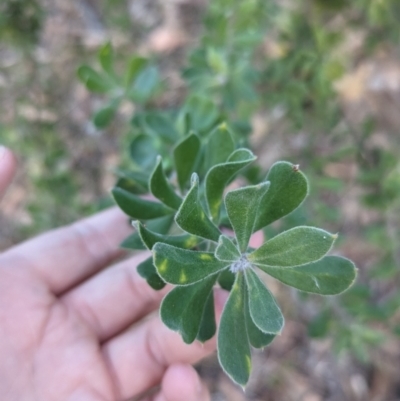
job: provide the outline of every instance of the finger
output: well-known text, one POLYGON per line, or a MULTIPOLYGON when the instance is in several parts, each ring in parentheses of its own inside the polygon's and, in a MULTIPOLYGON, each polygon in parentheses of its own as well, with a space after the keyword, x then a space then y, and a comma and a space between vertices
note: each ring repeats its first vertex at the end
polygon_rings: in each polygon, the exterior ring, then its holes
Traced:
POLYGON ((16 160, 14 156, 10 150, 0 145, 0 200, 4 196, 6 191, 15 175, 17 165, 16 160))
POLYGON ((264 235, 262 230, 261 230, 259 231, 258 231, 253 234, 252 235, 249 242, 249 245, 254 248, 258 248, 259 247, 263 244, 264 240, 264 235))
POLYGON ((149 399, 153 401, 210 401, 210 396, 209 391, 201 381, 195 369, 190 364, 174 364, 169 367, 163 376, 161 390, 154 398, 149 399))
POLYGON ((149 256, 150 252, 143 252, 99 273, 66 293, 61 299, 68 307, 78 313, 85 322, 98 337, 100 342, 110 338, 123 330, 133 323, 157 308, 162 298, 170 288, 166 287, 160 291, 153 290, 137 272, 137 265, 149 256))
MULTIPOLYGON (((179 334, 168 329, 158 317, 154 317, 132 328, 104 344, 102 350, 116 385, 116 390, 122 400, 149 389, 156 384, 160 382, 167 367, 178 362, 192 364, 213 352, 216 346, 215 337, 203 345, 196 341, 189 345, 182 341, 179 334)), ((227 293, 222 290, 216 290, 216 310, 217 320, 219 320, 222 308, 222 299, 227 297, 227 293)))
POLYGON ((12 259, 15 266, 26 270, 38 276, 56 295, 75 285, 104 267, 123 254, 118 245, 131 231, 126 218, 116 207, 105 211, 68 226, 54 230, 26 242, 4 253, 2 257, 12 259))

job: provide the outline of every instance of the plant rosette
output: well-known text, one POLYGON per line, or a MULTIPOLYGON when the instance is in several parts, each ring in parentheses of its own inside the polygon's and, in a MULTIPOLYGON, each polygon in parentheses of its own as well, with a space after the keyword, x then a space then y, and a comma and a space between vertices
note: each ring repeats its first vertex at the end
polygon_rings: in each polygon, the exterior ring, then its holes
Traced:
MULTIPOLYGON (((141 249, 146 248, 152 251, 152 256, 137 267, 139 273, 156 291, 169 283, 175 286, 163 299, 160 309, 161 319, 167 327, 180 333, 184 342, 207 341, 217 332, 214 311, 213 287, 217 285, 231 292, 222 313, 218 331, 217 344, 220 365, 233 381, 243 387, 247 384, 251 371, 251 348, 262 348, 270 344, 283 330, 284 318, 276 300, 257 273, 260 270, 287 285, 302 291, 323 295, 336 295, 348 289, 356 279, 356 268, 350 260, 337 256, 327 256, 338 235, 314 227, 298 226, 283 232, 268 240, 255 250, 248 245, 252 234, 293 211, 301 205, 308 193, 308 181, 298 166, 287 162, 278 162, 273 165, 264 181, 225 192, 225 188, 243 168, 256 159, 248 149, 229 150, 225 162, 211 163, 201 185, 197 173, 192 174, 189 189, 183 199, 176 191, 163 171, 161 158, 159 158, 149 180, 150 191, 158 201, 145 200, 121 188, 115 188, 113 192, 116 202, 135 222, 136 232, 123 243, 126 248, 141 249), (222 235, 220 226, 227 226, 233 230, 235 236, 222 235), (169 235, 172 226, 179 235, 169 235)), ((182 193, 189 178, 186 173, 194 166, 195 154, 200 149, 200 142, 189 134, 175 149, 177 181, 182 193), (190 142, 191 153, 182 149, 190 142)))

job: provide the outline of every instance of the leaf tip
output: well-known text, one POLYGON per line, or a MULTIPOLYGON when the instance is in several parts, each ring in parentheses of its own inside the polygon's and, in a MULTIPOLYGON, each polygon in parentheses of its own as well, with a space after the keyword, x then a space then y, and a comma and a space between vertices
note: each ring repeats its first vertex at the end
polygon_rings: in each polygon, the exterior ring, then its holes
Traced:
POLYGON ((292 168, 294 172, 298 172, 300 169, 300 165, 298 164, 294 165, 293 164, 292 168))
POLYGON ((194 172, 191 177, 191 184, 192 186, 196 185, 199 181, 199 177, 197 173, 194 172))

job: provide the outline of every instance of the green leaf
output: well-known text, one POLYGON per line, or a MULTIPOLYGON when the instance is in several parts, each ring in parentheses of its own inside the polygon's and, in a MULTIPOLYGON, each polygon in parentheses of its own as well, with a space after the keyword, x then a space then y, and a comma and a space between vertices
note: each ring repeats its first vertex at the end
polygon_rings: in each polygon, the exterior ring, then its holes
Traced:
POLYGON ((245 318, 247 331, 249 340, 251 345, 255 348, 263 348, 271 343, 275 337, 275 335, 262 332, 254 323, 250 315, 249 302, 249 293, 247 289, 247 293, 245 297, 245 318))
POLYGON ((225 203, 227 212, 235 233, 239 246, 241 252, 246 252, 250 238, 254 230, 259 205, 262 198, 269 188, 270 184, 268 181, 253 186, 249 186, 230 191, 225 195, 225 203))
POLYGON ((209 65, 212 69, 217 74, 227 75, 229 71, 229 68, 226 57, 221 51, 216 49, 212 47, 208 47, 210 48, 207 48, 207 61, 209 65))
POLYGON ((125 213, 129 216, 134 219, 138 219, 142 220, 153 219, 174 213, 174 211, 168 207, 160 203, 147 200, 141 198, 121 188, 116 187, 112 190, 112 194, 116 202, 121 209, 125 213))
POLYGON ((144 134, 141 134, 134 138, 130 146, 130 155, 133 161, 143 170, 147 170, 153 167, 157 157, 158 151, 155 147, 154 139, 149 136, 144 134))
POLYGON ((251 319, 254 323, 262 332, 275 335, 276 334, 280 334, 284 324, 284 319, 279 307, 276 302, 273 296, 265 286, 258 276, 250 269, 245 270, 245 275, 249 296, 249 307, 251 319))
POLYGON ((221 367, 233 381, 244 387, 248 381, 251 370, 251 354, 245 319, 245 298, 246 294, 245 281, 242 273, 238 273, 229 297, 222 314, 218 334, 218 356, 221 367))
POLYGON ((175 217, 176 223, 185 231, 194 235, 217 242, 220 235, 221 234, 218 228, 210 221, 201 205, 199 198, 199 183, 198 176, 194 173, 192 177, 192 185, 175 217))
POLYGON ((144 250, 148 249, 144 244, 140 236, 137 232, 134 232, 134 233, 130 235, 126 238, 124 240, 119 246, 125 249, 136 250, 144 250))
POLYGON ((180 332, 184 342, 189 344, 193 342, 198 334, 203 318, 203 313, 217 276, 213 276, 194 284, 175 288, 165 296, 161 304, 160 313, 162 321, 172 330, 180 332))
POLYGON ((144 120, 146 131, 153 136, 160 137, 167 142, 173 143, 177 140, 178 134, 171 120, 165 116, 159 113, 150 113, 145 116, 144 120))
POLYGON ((207 166, 207 170, 215 165, 226 162, 228 158, 232 153, 235 149, 235 144, 232 136, 226 124, 226 123, 221 124, 211 133, 205 149, 205 165, 207 166))
POLYGON ((137 266, 137 271, 140 276, 144 278, 151 287, 156 290, 160 290, 165 287, 166 283, 161 279, 156 270, 153 264, 153 260, 152 257, 150 257, 144 261, 137 266))
POLYGON ((219 164, 210 169, 205 179, 206 193, 206 197, 211 215, 214 221, 217 221, 219 216, 220 208, 222 201, 222 197, 225 187, 241 169, 256 159, 256 157, 247 149, 238 149, 231 154, 226 163, 219 164))
POLYGON ((221 211, 220 217, 218 226, 226 228, 232 231, 233 231, 233 228, 230 221, 226 211, 226 208, 222 208, 221 211))
POLYGON ((178 182, 181 189, 183 191, 196 166, 200 152, 201 144, 199 137, 193 133, 184 138, 178 143, 173 152, 175 165, 178 178, 178 182))
POLYGON ((93 118, 93 122, 96 127, 96 128, 101 129, 107 127, 110 123, 111 121, 114 117, 116 113, 118 105, 118 102, 113 102, 98 110, 95 114, 93 118))
POLYGON ((159 274, 166 282, 177 285, 188 285, 204 279, 219 272, 227 267, 227 263, 217 260, 212 253, 187 250, 161 243, 156 243, 153 248, 154 262, 159 274))
POLYGON ((305 226, 299 226, 286 231, 272 238, 248 256, 249 261, 259 266, 268 265, 268 266, 287 267, 296 266, 316 261, 322 258, 331 248, 337 236, 330 233, 324 230, 317 228, 305 226))
POLYGON ((254 232, 268 225, 293 211, 302 204, 308 193, 308 183, 304 174, 298 170, 298 166, 292 164, 288 162, 276 162, 271 168, 266 178, 271 184, 269 189, 260 202, 259 210, 254 232))
POLYGON ((174 189, 167 179, 164 172, 162 162, 162 158, 159 156, 157 159, 156 165, 150 178, 150 190, 153 195, 162 202, 173 209, 178 210, 182 202, 182 198, 176 194, 174 189))
POLYGON ((86 65, 82 65, 77 71, 79 79, 84 83, 89 90, 93 92, 104 93, 108 91, 114 87, 111 82, 103 76, 90 67, 86 65))
POLYGON ((118 180, 115 186, 126 190, 133 193, 138 194, 149 193, 148 184, 149 179, 148 175, 140 171, 131 171, 117 170, 116 175, 118 176, 118 180))
POLYGON ((133 223, 141 238, 142 242, 146 245, 147 249, 151 250, 156 243, 159 242, 171 245, 180 248, 193 248, 202 241, 202 239, 188 234, 179 235, 175 236, 167 235, 162 235, 152 231, 148 229, 140 222, 137 221, 133 223))
POLYGON ((113 66, 113 49, 110 42, 109 42, 102 46, 99 51, 98 56, 98 57, 100 64, 105 72, 112 76, 114 75, 113 66))
POLYGON ((129 87, 131 86, 133 82, 141 71, 147 66, 149 62, 148 59, 142 57, 134 56, 130 61, 125 76, 125 85, 129 87))
POLYGON ((190 115, 190 129, 200 132, 206 131, 212 127, 219 117, 219 113, 218 109, 213 102, 206 98, 198 96, 192 96, 187 102, 183 108, 181 116, 190 115))
POLYGON ((131 99, 142 103, 147 101, 151 97, 155 91, 159 83, 159 76, 158 69, 154 66, 151 65, 140 71, 127 95, 131 99))
POLYGON ((204 343, 213 337, 216 332, 215 312, 214 303, 214 295, 213 291, 211 291, 207 300, 204 308, 199 330, 196 339, 201 342, 204 343))
POLYGON ((219 238, 218 245, 215 251, 215 255, 218 260, 228 262, 234 262, 238 260, 241 256, 241 255, 239 251, 236 246, 229 237, 222 235, 219 238))
POLYGON ((171 228, 172 225, 174 221, 174 216, 172 215, 168 215, 159 218, 150 220, 146 222, 146 228, 152 231, 154 231, 160 234, 167 234, 171 228))
POLYGON ((334 315, 331 310, 326 309, 316 315, 312 320, 308 322, 307 327, 307 331, 309 336, 313 338, 322 338, 328 335, 334 318, 334 315))
POLYGON ((336 256, 328 256, 316 262, 301 266, 290 268, 282 268, 266 266, 260 266, 265 272, 283 283, 302 291, 314 293, 322 295, 336 295, 348 289, 355 281, 357 270, 354 264, 348 259, 336 256))
POLYGON ((218 283, 220 287, 230 292, 232 288, 235 280, 235 274, 233 273, 228 269, 226 269, 221 272, 218 277, 218 283))
MULTIPOLYGON (((155 231, 161 235, 163 234, 167 234, 170 229, 173 222, 173 215, 169 215, 159 218, 147 221, 146 228, 151 231, 155 231)), ((142 250, 148 249, 143 242, 141 238, 139 233, 136 231, 125 239, 120 246, 125 249, 142 250)))

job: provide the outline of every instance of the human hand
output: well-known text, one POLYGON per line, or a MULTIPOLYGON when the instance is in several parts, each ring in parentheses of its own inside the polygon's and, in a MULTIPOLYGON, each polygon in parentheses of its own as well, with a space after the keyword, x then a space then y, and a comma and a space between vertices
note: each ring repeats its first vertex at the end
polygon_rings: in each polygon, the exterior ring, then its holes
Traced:
MULTIPOLYGON (((117 244, 131 231, 125 218, 117 209, 111 209, 72 225, 49 232, 0 254, 0 398, 9 401, 108 401, 125 400, 144 392, 161 382, 157 394, 145 396, 146 401, 197 401, 209 400, 209 395, 191 364, 215 350, 215 339, 211 340, 203 346, 198 343, 187 345, 183 343, 178 334, 167 329, 156 316, 148 314, 157 309, 168 288, 156 293, 136 272, 136 265, 148 255, 141 255, 117 262, 111 268, 103 269, 122 256, 117 244)), ((15 171, 15 161, 10 151, 6 150, 0 156, 0 198, 11 181, 15 171)), ((216 313, 219 317, 226 296, 221 289, 215 293, 216 313)))

